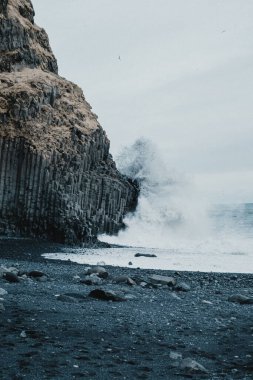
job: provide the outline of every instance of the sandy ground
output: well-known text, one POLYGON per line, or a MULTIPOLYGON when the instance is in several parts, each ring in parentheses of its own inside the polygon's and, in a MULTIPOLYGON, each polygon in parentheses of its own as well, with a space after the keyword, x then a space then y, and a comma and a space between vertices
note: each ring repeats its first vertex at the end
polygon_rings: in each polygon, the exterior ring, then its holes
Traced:
POLYGON ((0 278, 0 288, 6 290, 7 294, 0 296, 5 309, 0 312, 1 335, 0 356, 0 379, 155 379, 233 379, 248 380, 253 378, 253 305, 227 301, 229 297, 236 294, 252 297, 253 291, 253 279, 251 274, 230 274, 166 271, 111 267, 105 267, 109 275, 98 285, 88 285, 81 283, 87 266, 74 263, 47 260, 41 257, 41 253, 59 251, 62 246, 29 240, 0 240, 0 265, 17 268, 19 282, 11 282, 5 278, 0 278), (173 276, 178 285, 184 281, 191 288, 187 291, 177 290, 176 286, 158 285, 152 283, 149 277, 155 274, 173 276), (95 289, 101 289, 119 294, 126 301, 114 302, 91 298, 88 294, 95 289), (136 284, 116 283, 116 279, 123 275, 134 280, 136 284), (43 277, 33 277, 28 273, 35 270, 45 273, 43 277))

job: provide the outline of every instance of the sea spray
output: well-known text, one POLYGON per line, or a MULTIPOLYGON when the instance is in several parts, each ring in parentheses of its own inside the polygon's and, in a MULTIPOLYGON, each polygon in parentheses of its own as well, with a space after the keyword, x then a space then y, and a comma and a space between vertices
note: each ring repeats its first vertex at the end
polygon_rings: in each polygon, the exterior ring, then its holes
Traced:
POLYGON ((153 144, 145 139, 139 139, 133 146, 124 148, 118 159, 118 166, 123 173, 139 183, 140 189, 140 196, 136 211, 125 218, 127 228, 115 236, 100 235, 100 240, 123 245, 128 247, 121 247, 94 249, 81 248, 73 250, 73 254, 67 247, 65 253, 47 254, 47 258, 70 260, 83 264, 96 265, 103 260, 107 265, 126 266, 131 262, 131 268, 140 268, 200 271, 253 273, 253 204, 229 205, 217 205, 210 209, 210 205, 200 193, 194 183, 194 178, 184 175, 180 175, 165 164, 153 144), (153 257, 136 257, 136 253, 147 254, 153 254, 153 257))
POLYGON ((210 234, 210 221, 208 215, 208 205, 205 200, 198 192, 194 185, 194 181, 187 175, 179 174, 174 170, 169 169, 166 163, 162 159, 158 151, 152 142, 143 138, 137 140, 131 147, 125 147, 117 158, 117 164, 120 171, 127 176, 138 182, 140 189, 140 194, 137 209, 133 214, 129 214, 125 219, 126 229, 122 231, 115 237, 100 236, 100 239, 120 244, 134 245, 152 247, 168 248, 174 239, 189 239, 203 237, 210 234))

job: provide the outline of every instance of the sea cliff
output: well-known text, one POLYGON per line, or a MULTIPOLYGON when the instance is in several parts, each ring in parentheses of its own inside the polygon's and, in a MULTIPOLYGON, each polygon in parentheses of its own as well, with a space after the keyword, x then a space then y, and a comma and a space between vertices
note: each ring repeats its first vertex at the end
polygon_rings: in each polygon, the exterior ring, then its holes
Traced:
POLYGON ((138 191, 135 185, 118 171, 109 151, 110 142, 79 87, 58 75, 57 61, 51 50, 46 32, 34 23, 34 11, 30 0, 2 0, 0 7, 0 234, 15 236, 39 236, 66 243, 80 243, 96 238, 97 234, 105 232, 113 234, 123 227, 124 214, 136 206, 138 191))

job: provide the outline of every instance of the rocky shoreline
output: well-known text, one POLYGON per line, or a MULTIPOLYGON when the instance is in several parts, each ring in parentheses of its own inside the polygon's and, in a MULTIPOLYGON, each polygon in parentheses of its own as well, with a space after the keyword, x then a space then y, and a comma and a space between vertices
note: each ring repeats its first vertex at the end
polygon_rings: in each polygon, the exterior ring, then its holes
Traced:
POLYGON ((3 379, 169 379, 234 379, 247 380, 252 379, 253 367, 253 346, 252 294, 253 277, 248 274, 229 274, 148 270, 105 266, 98 268, 72 263, 44 259, 41 254, 47 252, 60 251, 63 246, 34 240, 6 240, 0 240, 0 297, 1 343, 0 354, 1 375, 3 379))

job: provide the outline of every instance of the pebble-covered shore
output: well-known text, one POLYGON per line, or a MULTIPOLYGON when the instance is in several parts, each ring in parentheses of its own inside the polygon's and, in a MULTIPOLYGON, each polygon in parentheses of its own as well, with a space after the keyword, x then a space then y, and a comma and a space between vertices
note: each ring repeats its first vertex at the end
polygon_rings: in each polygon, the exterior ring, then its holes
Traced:
POLYGON ((55 250, 59 251, 60 246, 31 240, 0 240, 0 317, 1 331, 0 362, 2 379, 150 379, 231 379, 249 380, 253 378, 253 276, 248 274, 230 274, 144 270, 103 266, 95 268, 69 262, 50 261, 40 257, 42 253, 55 250))

